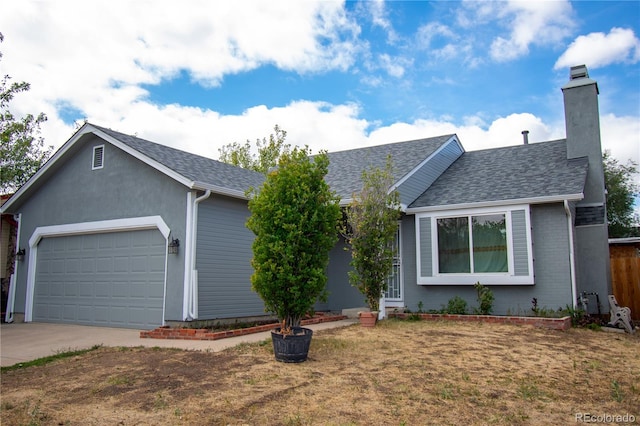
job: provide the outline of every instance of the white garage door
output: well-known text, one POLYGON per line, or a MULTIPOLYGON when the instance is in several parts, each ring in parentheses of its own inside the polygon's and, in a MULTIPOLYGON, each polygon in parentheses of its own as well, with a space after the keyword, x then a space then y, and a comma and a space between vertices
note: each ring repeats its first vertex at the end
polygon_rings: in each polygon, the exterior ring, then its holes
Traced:
POLYGON ((131 231, 43 238, 38 245, 34 297, 33 320, 37 321, 145 329, 153 328, 162 325, 163 312, 166 241, 158 230, 131 231))

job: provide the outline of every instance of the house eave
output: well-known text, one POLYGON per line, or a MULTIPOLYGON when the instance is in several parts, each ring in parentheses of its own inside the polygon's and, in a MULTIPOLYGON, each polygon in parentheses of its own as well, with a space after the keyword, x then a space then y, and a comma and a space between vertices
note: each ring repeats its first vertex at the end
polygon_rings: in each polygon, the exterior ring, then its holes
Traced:
POLYGON ((187 186, 191 189, 200 190, 204 191, 208 190, 219 195, 229 196, 230 197, 245 200, 249 199, 245 191, 237 190, 232 189, 197 181, 191 181, 187 186))
POLYGON ((11 206, 18 200, 52 167, 84 136, 88 134, 93 134, 137 159, 150 166, 187 187, 192 183, 189 179, 121 142, 88 123, 86 123, 36 172, 25 184, 21 186, 11 198, 0 208, 0 212, 4 213, 10 210, 11 206))
POLYGON ((584 199, 584 193, 578 193, 576 194, 567 194, 563 195, 523 198, 470 203, 465 203, 444 205, 407 208, 405 213, 412 214, 430 212, 453 210, 476 209, 490 207, 515 205, 528 204, 543 204, 570 201, 578 201, 584 199))

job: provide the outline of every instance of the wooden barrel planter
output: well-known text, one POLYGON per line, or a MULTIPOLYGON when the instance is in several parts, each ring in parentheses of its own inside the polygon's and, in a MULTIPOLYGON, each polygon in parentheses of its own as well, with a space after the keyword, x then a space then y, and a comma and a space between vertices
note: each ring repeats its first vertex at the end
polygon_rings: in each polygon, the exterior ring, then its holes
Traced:
POLYGON ((298 363, 306 361, 310 346, 313 330, 301 327, 293 327, 293 334, 284 335, 280 333, 281 328, 277 328, 271 332, 275 359, 278 361, 288 363, 298 363))

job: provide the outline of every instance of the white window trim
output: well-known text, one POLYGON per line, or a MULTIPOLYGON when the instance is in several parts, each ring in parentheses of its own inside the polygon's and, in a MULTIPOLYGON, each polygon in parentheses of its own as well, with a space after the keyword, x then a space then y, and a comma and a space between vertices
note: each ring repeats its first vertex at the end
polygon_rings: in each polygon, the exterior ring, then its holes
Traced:
POLYGON ((105 152, 105 146, 103 143, 102 145, 98 145, 93 147, 92 154, 91 162, 92 166, 92 170, 96 170, 101 169, 104 167, 105 152), (95 165, 96 152, 98 149, 102 149, 102 153, 101 164, 98 166, 95 165))
POLYGON ((534 285, 532 237, 530 223, 530 210, 529 205, 513 205, 507 206, 481 208, 477 209, 462 209, 416 214, 416 251, 417 285, 472 285, 479 282, 485 285, 534 285), (487 214, 505 214, 507 237, 508 273, 466 273, 454 274, 450 273, 442 274, 438 273, 438 251, 437 228, 437 219, 455 217, 486 215, 487 214), (528 250, 528 268, 529 274, 525 276, 514 276, 513 238, 512 231, 511 212, 516 210, 525 210, 526 235, 528 250), (429 277, 421 276, 420 272, 422 269, 420 247, 420 218, 430 218, 429 225, 431 229, 431 256, 433 276, 429 277))
MULTIPOLYGON (((27 278, 25 308, 25 313, 24 322, 32 322, 34 300, 37 254, 38 244, 43 237, 51 237, 89 234, 150 229, 158 229, 165 239, 168 247, 168 238, 171 230, 160 216, 148 216, 146 217, 140 217, 121 219, 78 223, 37 227, 33 233, 29 240, 29 260, 27 272, 27 278)), ((167 274, 167 247, 165 247, 164 299, 163 306, 163 324, 165 315, 167 274)))

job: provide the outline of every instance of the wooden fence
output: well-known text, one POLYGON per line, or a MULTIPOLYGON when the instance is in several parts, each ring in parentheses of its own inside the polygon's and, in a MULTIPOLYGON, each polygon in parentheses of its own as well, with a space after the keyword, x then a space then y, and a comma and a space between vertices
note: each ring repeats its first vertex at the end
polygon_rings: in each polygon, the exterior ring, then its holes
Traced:
POLYGON ((640 241, 634 243, 626 244, 610 243, 610 256, 612 287, 613 293, 619 305, 631 308, 631 315, 633 320, 640 321, 640 241))

